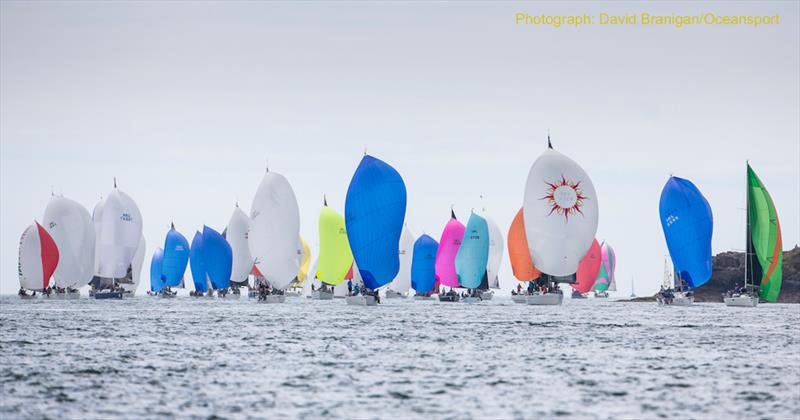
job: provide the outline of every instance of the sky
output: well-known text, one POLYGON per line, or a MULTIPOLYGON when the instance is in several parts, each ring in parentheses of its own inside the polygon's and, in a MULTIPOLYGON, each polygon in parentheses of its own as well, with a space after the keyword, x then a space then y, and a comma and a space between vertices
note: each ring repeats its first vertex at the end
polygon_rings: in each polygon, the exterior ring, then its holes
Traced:
MULTIPOLYGON (((452 207, 464 223, 473 208, 485 207, 505 234, 521 204, 529 166, 546 148, 548 131, 555 148, 578 162, 590 176, 599 197, 599 238, 613 245, 618 259, 616 274, 621 296, 629 293, 632 278, 640 295, 655 292, 662 280, 666 247, 658 216, 658 197, 670 174, 693 180, 709 201, 714 213, 713 253, 744 249, 745 161, 749 162, 770 191, 780 216, 785 251, 800 243, 800 7, 797 2, 676 3, 304 2, 0 2, 0 293, 16 292, 19 235, 35 219, 40 221, 52 190, 89 208, 112 189, 112 179, 137 202, 143 217, 147 244, 144 277, 154 248, 162 245, 171 221, 188 239, 205 224, 223 230, 237 202, 247 212, 266 167, 285 176, 294 188, 301 211, 301 233, 317 255, 317 224, 323 193, 332 207, 342 212, 347 185, 365 150, 398 169, 408 189, 407 225, 416 236, 426 233, 438 239, 452 207), (709 11, 720 14, 781 15, 780 25, 752 26, 614 26, 552 27, 515 24, 515 14, 620 14, 624 13, 693 14, 709 11)), ((504 290, 516 286, 506 254, 499 276, 504 290)))

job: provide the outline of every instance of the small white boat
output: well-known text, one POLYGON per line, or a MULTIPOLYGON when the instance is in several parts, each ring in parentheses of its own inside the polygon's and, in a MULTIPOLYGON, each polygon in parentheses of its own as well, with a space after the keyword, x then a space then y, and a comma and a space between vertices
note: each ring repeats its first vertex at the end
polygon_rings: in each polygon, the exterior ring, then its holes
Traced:
POLYGON ((311 293, 311 294, 310 298, 316 300, 332 300, 334 296, 333 292, 324 291, 320 290, 316 290, 311 293))
POLYGON ((484 301, 492 300, 492 299, 494 295, 494 291, 490 290, 486 290, 479 292, 480 294, 480 299, 484 301))
POLYGON ((511 294, 511 298, 514 303, 522 304, 526 304, 527 302, 527 294, 515 294, 517 295, 511 294))
POLYGON ((258 302, 261 303, 284 303, 286 299, 286 295, 282 294, 273 294, 269 295, 266 295, 264 299, 259 298, 258 302))
POLYGON ((402 293, 389 289, 387 289, 385 298, 389 299, 400 298, 407 298, 406 294, 402 293))
POLYGON ((527 305, 561 305, 563 301, 563 293, 545 293, 543 294, 536 292, 535 293, 528 295, 526 301, 527 305))
POLYGON ((726 306, 737 307, 756 307, 760 299, 756 296, 742 295, 735 295, 733 296, 724 298, 724 302, 726 306))
POLYGON ((364 306, 376 306, 377 304, 376 300, 374 296, 366 295, 359 295, 355 296, 347 296, 346 301, 347 305, 364 306))

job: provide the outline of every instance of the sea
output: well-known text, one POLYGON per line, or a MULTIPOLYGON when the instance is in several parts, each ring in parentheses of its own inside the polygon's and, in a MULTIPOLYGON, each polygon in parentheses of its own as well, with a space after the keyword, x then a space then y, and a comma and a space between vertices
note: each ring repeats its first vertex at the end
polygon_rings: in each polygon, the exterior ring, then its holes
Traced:
POLYGON ((475 304, 391 299, 376 307, 348 307, 343 300, 319 301, 298 297, 281 304, 263 304, 247 299, 137 297, 120 301, 20 299, 10 296, 0 298, 0 419, 139 419, 162 418, 221 419, 528 419, 549 418, 582 419, 800 419, 800 305, 763 304, 754 309, 704 303, 689 307, 660 307, 654 302, 638 303, 598 299, 566 300, 562 306, 538 307, 513 303, 507 296, 475 304))

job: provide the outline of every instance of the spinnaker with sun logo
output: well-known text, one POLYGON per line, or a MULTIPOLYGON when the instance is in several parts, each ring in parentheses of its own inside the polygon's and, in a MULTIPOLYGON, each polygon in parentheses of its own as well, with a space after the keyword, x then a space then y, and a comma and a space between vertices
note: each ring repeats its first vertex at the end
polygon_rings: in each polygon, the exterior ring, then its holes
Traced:
POLYGON ((216 290, 225 289, 230 287, 230 278, 232 270, 232 251, 230 246, 223 236, 215 230, 205 225, 203 230, 202 251, 202 257, 207 275, 212 287, 216 290))
POLYGON ((201 232, 197 231, 195 234, 191 243, 190 254, 190 270, 192 275, 195 291, 200 293, 204 293, 208 292, 208 286, 209 282, 205 265, 203 258, 203 236, 201 232))
POLYGON ((259 186, 252 203, 250 215, 250 229, 248 235, 248 242, 252 258, 259 270, 273 289, 285 289, 294 280, 299 268, 297 257, 297 239, 299 235, 300 218, 298 205, 294 191, 287 179, 278 173, 267 171, 259 186))
POLYGON ((478 288, 486 275, 486 268, 488 260, 489 247, 488 226, 485 219, 473 212, 471 215, 465 228, 464 235, 454 261, 457 275, 461 286, 465 288, 478 288))
POLYGON ((158 247, 154 252, 151 259, 150 272, 150 290, 155 293, 160 292, 166 285, 166 283, 162 271, 163 258, 164 254, 162 248, 158 247))
POLYGON ((182 286, 185 271, 188 264, 190 247, 188 242, 184 236, 176 230, 173 224, 167 234, 165 239, 161 272, 165 286, 174 287, 182 286))
POLYGON ((95 215, 95 228, 99 230, 96 237, 96 261, 97 269, 95 274, 99 277, 107 279, 123 278, 127 275, 128 269, 131 265, 142 236, 142 218, 138 207, 132 198, 117 188, 115 183, 114 189, 108 195, 96 209, 95 215))
POLYGON ((520 208, 513 220, 509 229, 508 236, 508 252, 513 274, 515 278, 520 281, 527 282, 540 277, 541 273, 534 265, 531 259, 531 255, 528 246, 523 217, 523 209, 520 208))
POLYGON ((573 289, 581 293, 586 293, 590 291, 594 284, 601 265, 601 248, 599 243, 595 239, 587 252, 580 262, 576 274, 577 282, 571 285, 573 289))
POLYGON ((677 277, 675 281, 681 290, 680 279, 690 288, 696 288, 708 282, 712 273, 712 265, 711 242, 713 230, 713 217, 710 205, 696 186, 689 180, 677 177, 671 176, 663 188, 660 199, 659 210, 662 227, 677 277))
POLYGON ((616 263, 616 258, 613 248, 605 241, 600 245, 601 255, 601 263, 594 284, 594 290, 599 292, 616 291, 610 287, 614 281, 614 275, 616 263))
POLYGON ((48 203, 44 214, 43 225, 55 242, 59 252, 59 262, 53 275, 55 286, 61 288, 79 288, 88 284, 94 274, 95 232, 88 210, 80 204, 68 198, 53 196, 48 203))
POLYGON ((549 147, 532 165, 526 183, 523 209, 525 230, 532 261, 541 272, 553 277, 571 277, 552 280, 562 282, 573 282, 579 263, 592 244, 598 225, 598 199, 592 182, 588 175, 578 164, 568 157, 549 147))
POLYGON ((20 287, 27 290, 42 290, 48 287, 51 277, 56 269, 59 262, 59 251, 55 242, 45 228, 37 222, 35 222, 27 227, 20 237, 18 268, 20 287))
POLYGON ((353 257, 348 238, 344 216, 327 206, 327 200, 324 200, 324 204, 321 210, 319 218, 319 229, 320 251, 316 267, 316 272, 311 274, 323 283, 334 286, 342 284, 353 264, 353 257))
POLYGON ((465 228, 463 224, 457 220, 453 210, 451 210, 451 218, 446 225, 440 238, 439 245, 437 250, 435 268, 436 279, 439 284, 449 287, 460 287, 455 267, 455 259, 464 236, 465 228))
POLYGON ((225 230, 225 237, 231 247, 233 258, 231 281, 232 286, 237 287, 242 287, 247 285, 248 277, 254 263, 254 260, 250 251, 248 240, 250 226, 250 222, 249 218, 237 203, 225 230))
POLYGON ((780 294, 782 279, 782 244, 780 224, 775 206, 771 197, 762 182, 748 164, 747 169, 747 216, 748 220, 747 239, 747 267, 746 278, 748 282, 759 287, 759 294, 761 299, 772 302, 776 302, 780 294))
POLYGON ((392 281, 400 270, 399 243, 405 219, 407 194, 403 179, 397 170, 385 162, 372 156, 365 154, 355 171, 348 187, 345 203, 345 221, 347 228, 347 234, 355 262, 365 286, 369 289, 376 289, 392 281))

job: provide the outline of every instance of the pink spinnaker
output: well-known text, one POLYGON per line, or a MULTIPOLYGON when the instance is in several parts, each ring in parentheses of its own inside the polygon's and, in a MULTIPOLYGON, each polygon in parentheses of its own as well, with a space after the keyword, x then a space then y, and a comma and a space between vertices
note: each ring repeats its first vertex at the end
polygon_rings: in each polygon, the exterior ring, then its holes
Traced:
POLYGON ((448 287, 460 287, 455 268, 455 258, 464 235, 465 230, 465 226, 456 219, 454 212, 451 211, 451 218, 446 225, 441 236, 435 262, 435 274, 438 283, 448 287))
POLYGON ((577 282, 571 286, 580 293, 586 293, 590 291, 594 285, 600 269, 602 257, 601 247, 597 240, 595 239, 586 254, 582 259, 579 264, 577 272, 577 282))

